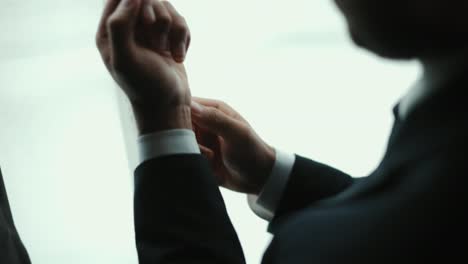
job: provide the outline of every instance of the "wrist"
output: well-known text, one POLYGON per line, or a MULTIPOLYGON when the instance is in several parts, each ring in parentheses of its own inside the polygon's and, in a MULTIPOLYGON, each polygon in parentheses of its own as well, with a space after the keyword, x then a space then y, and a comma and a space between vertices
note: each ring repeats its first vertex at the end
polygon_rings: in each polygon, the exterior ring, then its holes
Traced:
POLYGON ((192 130, 191 114, 191 110, 190 106, 183 105, 177 106, 172 107, 167 109, 158 109, 153 107, 149 108, 133 105, 133 110, 139 135, 149 134, 166 130, 177 129, 188 129, 192 130))
POLYGON ((270 178, 274 165, 276 161, 276 149, 272 147, 267 144, 265 144, 265 150, 261 160, 258 164, 260 165, 259 167, 258 178, 256 183, 256 187, 253 193, 253 194, 258 195, 260 194, 269 178, 270 178))

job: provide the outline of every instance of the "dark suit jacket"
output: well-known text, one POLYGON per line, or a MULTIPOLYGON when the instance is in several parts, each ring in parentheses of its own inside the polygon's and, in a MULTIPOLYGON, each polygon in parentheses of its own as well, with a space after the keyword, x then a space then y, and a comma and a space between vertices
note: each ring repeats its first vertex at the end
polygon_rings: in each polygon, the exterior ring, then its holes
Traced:
MULTIPOLYGON (((462 257, 459 263, 468 261, 467 234, 467 216, 468 141, 467 80, 457 80, 416 108, 403 122, 398 120, 394 126, 385 156, 379 166, 368 177, 355 179, 340 171, 298 155, 288 185, 274 219, 268 227, 274 237, 263 258, 263 264, 284 264, 307 263, 331 264, 342 263, 430 263, 451 263, 451 259, 456 256, 462 257)), ((135 212, 137 245, 141 263, 216 263, 231 264, 245 263, 241 246, 227 214, 223 201, 207 161, 201 155, 181 155, 154 159, 139 166, 136 171, 135 212)))
POLYGON ((30 262, 28 255, 20 239, 14 224, 3 180, 1 170, 0 173, 0 264, 29 264, 30 262))

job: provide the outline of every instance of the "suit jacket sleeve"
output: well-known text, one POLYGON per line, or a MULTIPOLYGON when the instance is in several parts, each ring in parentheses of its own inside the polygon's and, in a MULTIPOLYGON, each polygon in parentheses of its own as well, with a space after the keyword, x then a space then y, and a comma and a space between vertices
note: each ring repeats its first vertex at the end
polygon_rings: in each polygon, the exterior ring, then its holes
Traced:
POLYGON ((354 183, 355 179, 343 172, 318 162, 296 155, 296 160, 292 169, 288 183, 283 193, 281 200, 275 213, 275 219, 305 208, 324 198, 330 197, 339 193, 346 189, 354 183))
POLYGON ((135 170, 134 214, 137 249, 140 264, 189 263, 202 263, 209 264, 214 263, 233 264, 246 263, 239 240, 226 211, 225 205, 214 176, 205 158, 198 154, 185 154, 161 157, 144 162, 135 170))

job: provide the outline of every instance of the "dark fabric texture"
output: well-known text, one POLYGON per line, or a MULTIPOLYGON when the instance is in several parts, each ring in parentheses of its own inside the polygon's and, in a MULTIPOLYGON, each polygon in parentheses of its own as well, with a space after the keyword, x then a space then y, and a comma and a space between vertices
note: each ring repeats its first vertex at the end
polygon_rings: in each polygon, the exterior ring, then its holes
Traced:
POLYGON ((7 195, 4 184, 2 174, 0 169, 0 264, 27 264, 31 263, 28 255, 22 243, 15 227, 8 200, 7 195))
POLYGON ((214 177, 208 163, 202 155, 178 155, 163 157, 146 162, 139 166, 135 173, 135 195, 134 202, 136 238, 140 264, 187 263, 217 263, 230 264, 245 263, 241 246, 235 231, 226 212, 225 205, 214 177))
POLYGON ((467 158, 468 142, 467 82, 464 76, 419 105, 403 120, 399 120, 395 110, 396 121, 391 134, 385 156, 379 166, 367 177, 354 180, 350 185, 345 175, 333 169, 299 158, 275 219, 270 224, 269 229, 275 236, 264 256, 263 264, 289 263, 450 263, 458 256, 463 263, 468 261, 467 244, 467 194, 468 162, 467 158), (342 191, 330 197, 315 201, 305 196, 314 197, 308 190, 330 190, 334 188, 327 185, 335 185, 336 191, 345 186, 342 191), (317 169, 328 175, 317 175, 309 173, 317 169), (322 180, 328 176, 336 180, 334 183, 322 180), (316 169, 306 168, 310 165, 316 169), (325 182, 326 186, 321 186, 325 182))

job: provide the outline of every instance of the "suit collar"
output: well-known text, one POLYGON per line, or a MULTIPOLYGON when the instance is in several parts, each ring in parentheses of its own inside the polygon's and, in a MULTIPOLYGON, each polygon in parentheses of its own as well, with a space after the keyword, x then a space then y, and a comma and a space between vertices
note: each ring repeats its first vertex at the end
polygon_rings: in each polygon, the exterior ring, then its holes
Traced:
POLYGON ((451 54, 447 54, 441 57, 422 59, 423 74, 421 78, 408 92, 400 101, 399 108, 400 117, 404 118, 416 107, 427 98, 441 89, 447 88, 452 80, 456 79, 466 73, 466 68, 468 65, 468 48, 459 51, 455 51, 451 54))
POLYGON ((333 197, 320 201, 319 205, 333 205, 342 201, 364 196, 380 186, 384 186, 391 181, 395 181, 397 177, 404 174, 396 172, 412 162, 424 159, 425 156, 428 156, 447 146, 457 144, 466 146, 468 134, 468 127, 467 96, 468 83, 460 80, 448 88, 440 91, 432 97, 421 104, 410 113, 404 121, 400 119, 398 113, 398 105, 394 107, 395 123, 388 144, 387 150, 382 161, 376 170, 364 181, 360 181, 360 183, 333 197))
POLYGON ((386 154, 382 163, 386 167, 394 167, 409 161, 431 153, 444 146, 466 140, 468 136, 468 74, 454 79, 443 88, 439 90, 427 98, 416 107, 406 116, 404 120, 401 120, 398 113, 399 105, 394 106, 395 123, 389 140, 386 154))

